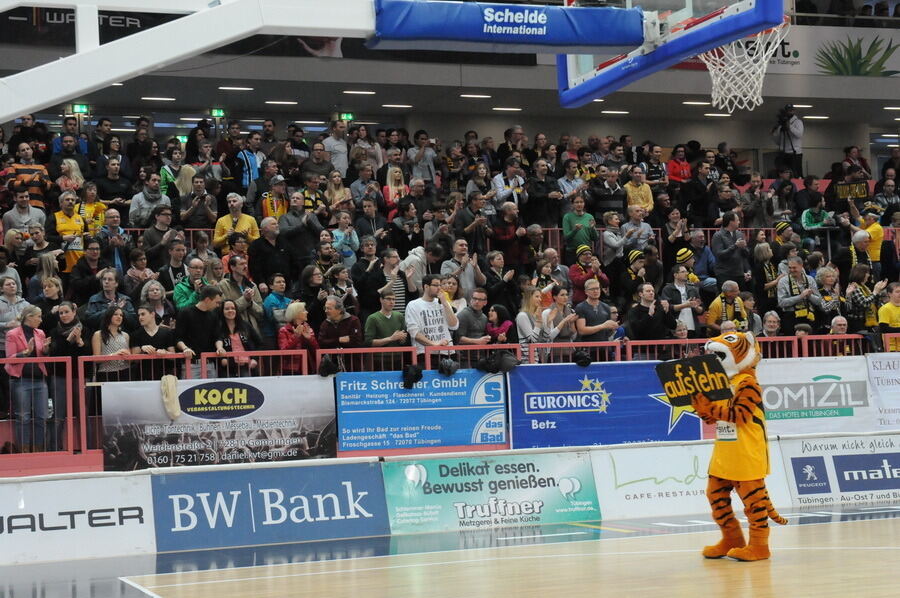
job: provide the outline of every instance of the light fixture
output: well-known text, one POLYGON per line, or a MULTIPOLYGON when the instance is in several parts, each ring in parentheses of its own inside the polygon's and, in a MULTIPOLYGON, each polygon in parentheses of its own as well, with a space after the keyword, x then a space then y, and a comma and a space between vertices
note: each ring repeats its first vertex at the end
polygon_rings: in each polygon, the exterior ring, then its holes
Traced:
POLYGON ((179 120, 182 121, 193 121, 195 122, 203 119, 205 117, 180 117, 179 120))
POLYGON ((493 97, 491 95, 477 94, 460 94, 459 98, 460 96, 461 98, 474 99, 488 99, 493 97))
POLYGON ((264 102, 267 104, 274 105, 295 105, 299 103, 296 101, 287 101, 273 100, 269 100, 264 102))
POLYGON ((884 107, 884 110, 899 111, 900 111, 900 106, 888 106, 884 107))
POLYGON ((803 108, 805 109, 814 107, 812 106, 814 105, 802 104, 793 104, 794 108, 803 108))
POLYGON ((375 121, 364 121, 356 120, 355 119, 354 124, 361 125, 375 125, 380 124, 379 122, 375 121))
POLYGON ((177 98, 167 97, 154 97, 148 96, 146 97, 141 97, 141 100, 148 101, 175 101, 176 99, 177 98))
POLYGON ((683 101, 682 104, 685 105, 702 106, 706 106, 711 105, 711 102, 705 101, 683 101))
POLYGON ((803 116, 803 120, 826 120, 830 118, 829 116, 819 115, 805 115, 807 116, 803 116))
POLYGON ((293 120, 292 123, 297 124, 306 124, 321 125, 326 123, 322 120, 293 120))
POLYGON ((134 132, 134 130, 133 129, 125 128, 116 128, 114 127, 109 129, 113 132, 134 132))
POLYGON ((383 104, 382 107, 387 108, 413 108, 413 106, 412 105, 402 104, 383 104))
POLYGON ((617 110, 605 110, 601 111, 602 114, 619 115, 626 115, 630 113, 629 111, 617 110))
POLYGON ((127 119, 138 119, 142 117, 135 115, 134 115, 125 115, 120 118, 127 119))
POLYGON ((881 137, 890 138, 896 138, 900 137, 900 135, 896 134, 882 134, 881 137))
POLYGON ((224 86, 219 86, 218 89, 228 91, 252 91, 255 89, 251 87, 224 86))
POLYGON ((887 144, 887 146, 885 147, 892 148, 896 148, 900 147, 900 144, 887 144))
POLYGON ((115 82, 110 84, 112 86, 123 86, 124 84, 120 82, 115 82))
POLYGON ((265 122, 265 119, 240 119, 239 118, 240 122, 251 123, 260 123, 265 122))
POLYGON ((522 111, 522 108, 512 107, 493 107, 492 110, 494 111, 511 112, 515 112, 522 111))
POLYGON ((593 99, 592 102, 597 103, 601 103, 605 101, 605 99, 599 98, 595 98, 597 99, 593 99))
POLYGON ((715 118, 720 117, 730 117, 731 115, 732 114, 724 113, 704 113, 705 118, 706 117, 711 117, 715 118))
POLYGON ((343 90, 342 93, 350 95, 375 95, 376 93, 375 91, 363 90, 343 90))

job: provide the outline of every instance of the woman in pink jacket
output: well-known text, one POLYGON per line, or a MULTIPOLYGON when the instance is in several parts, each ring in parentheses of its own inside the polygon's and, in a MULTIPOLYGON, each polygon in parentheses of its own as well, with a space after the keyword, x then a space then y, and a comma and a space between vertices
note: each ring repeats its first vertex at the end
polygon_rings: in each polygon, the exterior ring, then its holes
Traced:
MULTIPOLYGON (((45 435, 49 412, 49 398, 46 380, 47 372, 44 363, 20 363, 7 364, 5 368, 10 377, 10 387, 15 410, 15 424, 16 440, 22 452, 39 452, 44 450, 45 435)), ((29 305, 22 310, 19 320, 22 324, 6 333, 6 357, 11 358, 28 358, 32 359, 46 356, 48 348, 44 331, 39 328, 42 321, 41 309, 29 305)))

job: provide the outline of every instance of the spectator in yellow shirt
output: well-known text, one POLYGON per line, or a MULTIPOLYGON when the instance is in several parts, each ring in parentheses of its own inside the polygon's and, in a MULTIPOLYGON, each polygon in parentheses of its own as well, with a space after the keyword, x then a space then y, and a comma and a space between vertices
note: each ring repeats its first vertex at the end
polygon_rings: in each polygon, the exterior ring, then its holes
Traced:
POLYGON ((651 213, 654 207, 653 195, 650 186, 646 183, 645 178, 646 174, 640 166, 634 166, 631 171, 631 179, 624 186, 627 196, 627 202, 628 206, 637 205, 643 208, 647 214, 651 213))
POLYGON ((231 249, 228 243, 229 236, 235 232, 241 232, 246 235, 249 243, 259 238, 260 234, 256 220, 251 216, 242 212, 244 198, 236 193, 229 193, 226 199, 229 213, 218 219, 215 226, 213 246, 221 251, 223 255, 230 253, 231 249))

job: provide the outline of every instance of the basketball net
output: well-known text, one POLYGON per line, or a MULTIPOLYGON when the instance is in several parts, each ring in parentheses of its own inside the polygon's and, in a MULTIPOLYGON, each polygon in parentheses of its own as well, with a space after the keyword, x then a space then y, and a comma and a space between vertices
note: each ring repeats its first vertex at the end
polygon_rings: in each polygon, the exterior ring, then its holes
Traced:
POLYGON ((732 113, 737 109, 752 110, 763 103, 762 86, 769 61, 788 32, 790 18, 786 16, 782 24, 750 36, 745 37, 698 55, 701 61, 706 65, 712 81, 712 104, 717 108, 732 113))

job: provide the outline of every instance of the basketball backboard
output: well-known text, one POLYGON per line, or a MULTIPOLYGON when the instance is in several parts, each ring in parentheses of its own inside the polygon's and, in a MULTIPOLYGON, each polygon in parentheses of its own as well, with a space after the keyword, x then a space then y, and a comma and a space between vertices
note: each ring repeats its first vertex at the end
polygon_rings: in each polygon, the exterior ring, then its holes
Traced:
MULTIPOLYGON (((784 18, 783 0, 621 0, 620 8, 642 8, 644 16, 644 44, 637 48, 614 56, 599 54, 573 54, 559 55, 557 59, 559 93, 561 106, 571 108, 578 107, 609 94, 633 82, 698 54, 782 23, 784 18)), ((565 0, 567 5, 578 5, 577 0, 565 0)), ((596 1, 588 0, 589 5, 597 6, 596 1)))

